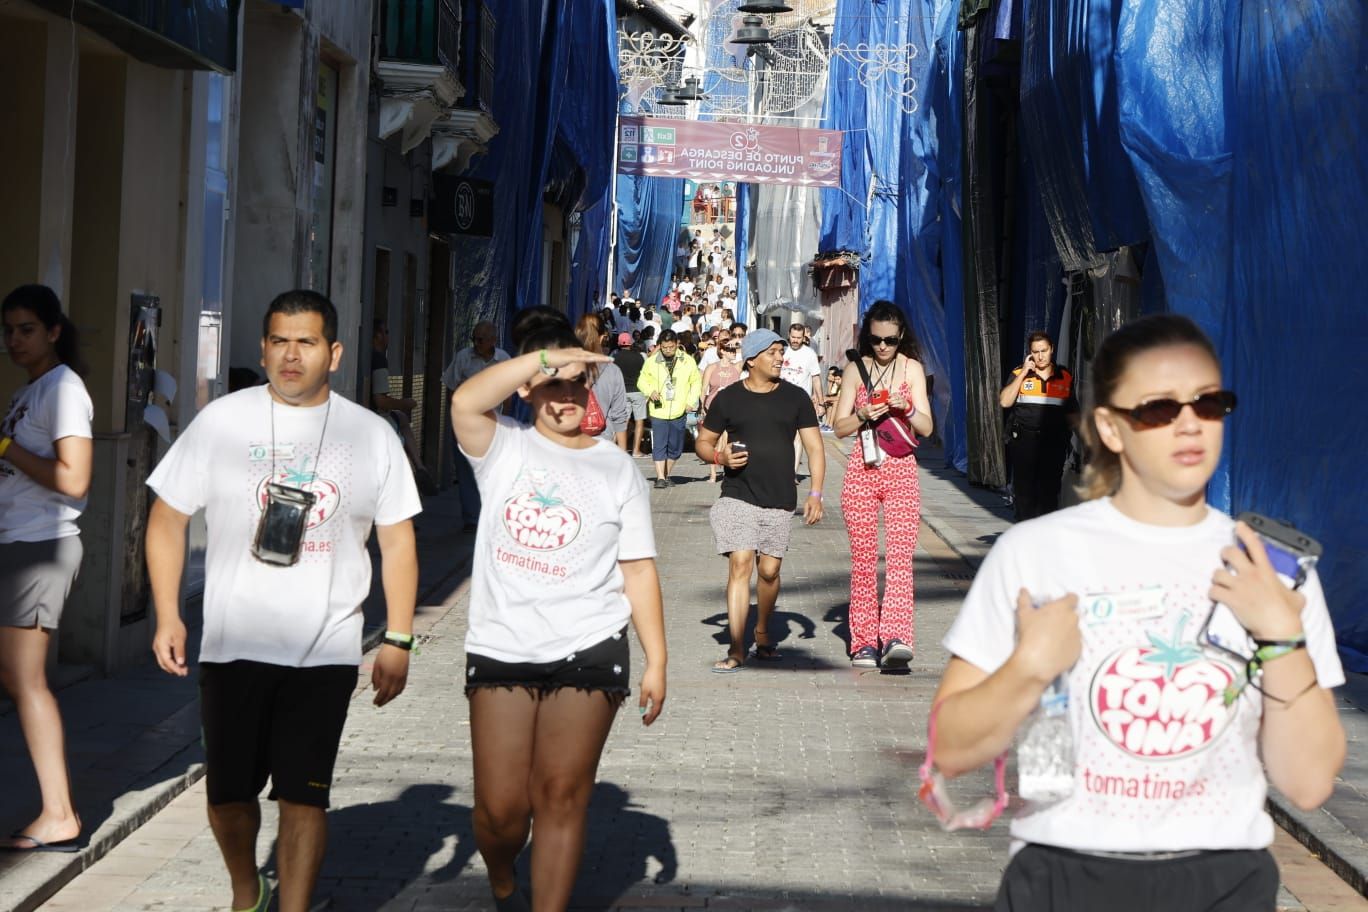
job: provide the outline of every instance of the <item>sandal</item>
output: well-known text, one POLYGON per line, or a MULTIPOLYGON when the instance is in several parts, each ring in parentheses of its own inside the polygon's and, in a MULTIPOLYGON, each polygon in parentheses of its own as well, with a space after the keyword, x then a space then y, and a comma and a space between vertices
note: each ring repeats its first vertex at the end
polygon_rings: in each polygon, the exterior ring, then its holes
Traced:
POLYGON ((742 669, 744 662, 730 655, 712 665, 711 672, 721 674, 730 674, 738 672, 742 669))
POLYGON ((265 912, 269 907, 272 896, 272 888, 270 883, 262 874, 258 873, 258 899, 255 905, 240 912, 265 912))
POLYGON ((755 633, 755 640, 750 654, 760 661, 777 661, 782 658, 781 654, 773 643, 768 642, 768 633, 763 634, 763 642, 761 633, 758 629, 755 633))
POLYGON ((778 661, 783 657, 777 648, 771 644, 762 644, 757 642, 753 645, 751 655, 758 660, 763 661, 778 661))

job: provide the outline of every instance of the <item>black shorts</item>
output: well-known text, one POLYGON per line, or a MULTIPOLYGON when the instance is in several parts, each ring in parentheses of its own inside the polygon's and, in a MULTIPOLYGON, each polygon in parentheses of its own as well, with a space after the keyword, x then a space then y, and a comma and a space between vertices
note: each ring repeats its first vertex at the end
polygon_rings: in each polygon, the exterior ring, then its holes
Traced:
POLYGON ((467 652, 466 659, 465 693, 468 698, 476 690, 489 687, 524 688, 539 698, 565 687, 586 691, 603 692, 616 706, 630 693, 630 654, 626 626, 601 642, 569 655, 566 659, 545 663, 507 663, 485 656, 467 652))
POLYGON ((1187 857, 1158 860, 1103 857, 1030 843, 1015 855, 1004 873, 994 908, 995 912, 1153 912, 1274 912, 1279 879, 1278 867, 1267 850, 1203 851, 1187 857))
POLYGON ((335 665, 299 668, 249 661, 235 661, 226 663, 201 663, 199 680, 206 765, 208 802, 212 805, 256 800, 269 777, 272 787, 269 797, 327 809, 333 770, 350 701, 358 679, 357 665, 335 665))

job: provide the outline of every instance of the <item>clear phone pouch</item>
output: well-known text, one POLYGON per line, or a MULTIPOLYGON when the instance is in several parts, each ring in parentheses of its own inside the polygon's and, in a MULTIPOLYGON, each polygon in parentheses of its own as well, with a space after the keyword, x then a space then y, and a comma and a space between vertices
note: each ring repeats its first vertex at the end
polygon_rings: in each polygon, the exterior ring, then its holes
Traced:
POLYGON ((859 438, 863 462, 868 467, 877 467, 882 464, 884 455, 878 443, 877 435, 872 426, 867 424, 859 431, 859 438))
POLYGON ((252 549, 253 556, 264 563, 286 567, 291 566, 298 561, 310 511, 318 499, 315 494, 301 489, 271 483, 266 486, 266 500, 256 533, 252 549))

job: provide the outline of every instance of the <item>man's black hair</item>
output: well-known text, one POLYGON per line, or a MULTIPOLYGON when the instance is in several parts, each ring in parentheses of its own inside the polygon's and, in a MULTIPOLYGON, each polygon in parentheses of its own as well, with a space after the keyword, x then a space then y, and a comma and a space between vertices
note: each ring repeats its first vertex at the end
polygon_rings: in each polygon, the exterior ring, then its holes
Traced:
POLYGON ((323 337, 330 346, 337 341, 338 323, 338 315, 336 309, 330 300, 322 294, 308 289, 296 289, 281 293, 272 300, 263 318, 262 331, 262 339, 269 337, 272 317, 277 314, 290 315, 305 313, 315 313, 321 316, 323 323, 323 337))

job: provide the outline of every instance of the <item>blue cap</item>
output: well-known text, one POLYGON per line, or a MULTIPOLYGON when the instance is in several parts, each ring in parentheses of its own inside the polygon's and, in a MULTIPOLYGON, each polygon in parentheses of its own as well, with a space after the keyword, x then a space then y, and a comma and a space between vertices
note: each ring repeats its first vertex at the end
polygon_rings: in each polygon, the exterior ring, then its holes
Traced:
POLYGON ((776 343, 784 344, 784 340, 777 334, 770 330, 762 328, 749 332, 742 341, 741 350, 743 362, 759 355, 776 343))

